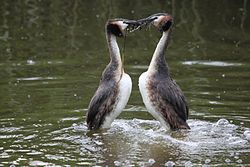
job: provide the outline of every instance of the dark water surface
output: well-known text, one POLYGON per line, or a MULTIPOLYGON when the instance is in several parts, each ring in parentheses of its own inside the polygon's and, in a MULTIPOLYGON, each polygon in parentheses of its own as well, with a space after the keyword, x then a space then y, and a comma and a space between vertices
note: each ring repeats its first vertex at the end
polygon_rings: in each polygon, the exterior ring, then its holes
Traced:
MULTIPOLYGON (((174 164, 181 166, 250 166, 250 24, 250 4, 249 0, 227 1, 200 1, 196 0, 178 1, 141 1, 123 1, 63 1, 25 0, 15 1, 1 0, 0 5, 0 154, 0 166, 55 166, 161 166, 174 164), (102 71, 109 61, 109 57, 104 32, 104 25, 108 18, 121 17, 135 19, 145 17, 156 12, 170 12, 175 19, 173 39, 167 55, 167 60, 173 77, 185 93, 191 110, 188 122, 191 127, 191 131, 181 131, 173 132, 164 130, 147 112, 144 106, 138 90, 138 79, 141 73, 146 71, 156 44, 161 35, 152 27, 147 30, 138 31, 128 36, 126 40, 125 61, 125 70, 132 77, 133 85, 132 93, 127 106, 119 118, 114 122, 109 130, 94 132, 88 132, 86 127, 85 116, 88 104, 98 85, 102 71)), ((122 49, 124 40, 120 39, 119 44, 122 49)))

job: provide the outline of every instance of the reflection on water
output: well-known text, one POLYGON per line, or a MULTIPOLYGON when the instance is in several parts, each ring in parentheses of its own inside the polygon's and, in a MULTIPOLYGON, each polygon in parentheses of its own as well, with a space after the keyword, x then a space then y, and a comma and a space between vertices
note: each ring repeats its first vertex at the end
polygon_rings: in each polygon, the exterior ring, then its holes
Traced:
MULTIPOLYGON (((222 166, 249 166, 250 141, 250 104, 249 100, 250 70, 249 48, 250 31, 249 0, 237 1, 173 1, 119 1, 36 1, 26 0, 24 1, 0 1, 0 20, 0 125, 0 166, 52 166, 56 165, 61 166, 162 166, 222 166), (89 101, 98 85, 101 74, 109 60, 104 31, 104 26, 107 18, 120 17, 136 19, 144 17, 154 13, 163 11, 173 14, 175 20, 172 43, 167 52, 167 59, 172 76, 181 87, 187 97, 190 109, 190 131, 179 131, 173 132, 162 129, 159 123, 153 119, 144 106, 138 88, 138 79, 141 73, 147 69, 156 44, 160 35, 153 27, 144 31, 139 31, 129 35, 126 39, 125 68, 132 78, 133 88, 131 96, 127 106, 121 115, 112 125, 111 129, 91 132, 87 131, 85 120, 85 115, 89 101)), ((119 38, 118 43, 123 44, 123 40, 119 38)))
POLYGON ((196 64, 201 65, 216 66, 226 67, 229 66, 240 66, 243 64, 239 63, 230 63, 219 61, 186 61, 184 62, 183 63, 183 64, 188 65, 194 65, 196 64))

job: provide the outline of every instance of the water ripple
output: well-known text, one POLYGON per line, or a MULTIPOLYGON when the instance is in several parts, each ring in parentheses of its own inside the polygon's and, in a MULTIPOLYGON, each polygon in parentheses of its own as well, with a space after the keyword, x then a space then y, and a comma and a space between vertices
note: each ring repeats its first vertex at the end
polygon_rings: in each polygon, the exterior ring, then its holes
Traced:
POLYGON ((187 65, 200 65, 215 66, 223 67, 232 66, 242 66, 242 63, 231 63, 220 61, 186 61, 182 62, 182 64, 187 65))
POLYGON ((26 78, 17 78, 18 81, 30 81, 43 80, 55 80, 59 78, 57 77, 30 77, 26 78))

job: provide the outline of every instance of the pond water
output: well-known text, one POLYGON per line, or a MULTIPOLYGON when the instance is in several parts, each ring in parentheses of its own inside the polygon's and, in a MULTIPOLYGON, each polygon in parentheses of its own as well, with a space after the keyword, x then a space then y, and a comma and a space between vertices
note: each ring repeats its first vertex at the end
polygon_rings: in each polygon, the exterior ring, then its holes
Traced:
MULTIPOLYGON (((225 166, 250 166, 250 55, 250 4, 249 0, 233 1, 150 1, 76 1, 56 1, 32 0, 12 1, 2 0, 0 4, 0 115, 0 166, 155 166, 225 166), (125 70, 131 76, 133 83, 133 90, 128 104, 120 116, 115 120, 110 129, 91 132, 87 130, 85 119, 88 104, 98 85, 101 74, 109 60, 109 56, 104 31, 105 22, 110 18, 120 17, 135 19, 144 17, 159 12, 168 12, 174 16, 174 24, 173 39, 167 53, 167 60, 173 77, 180 86, 187 97, 190 110, 189 122, 191 131, 167 131, 147 113, 138 89, 138 78, 142 72, 146 71, 154 49, 161 35, 154 27, 129 34, 125 42, 125 70)), ((120 48, 123 49, 124 39, 119 39, 120 48)))

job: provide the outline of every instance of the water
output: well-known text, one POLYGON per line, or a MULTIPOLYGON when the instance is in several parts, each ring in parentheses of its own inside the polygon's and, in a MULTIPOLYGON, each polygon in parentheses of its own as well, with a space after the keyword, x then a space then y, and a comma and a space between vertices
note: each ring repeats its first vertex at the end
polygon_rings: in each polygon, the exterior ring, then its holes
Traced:
MULTIPOLYGON (((249 57, 250 49, 250 1, 244 0, 235 2, 223 1, 166 1, 162 2, 126 1, 55 1, 0 1, 0 20, 0 135, 0 166, 147 166, 210 166, 249 166, 250 143, 250 101, 249 97, 250 89, 250 61, 249 57), (190 108, 190 117, 188 121, 191 131, 167 131, 146 112, 137 86, 139 75, 147 69, 153 51, 160 35, 153 27, 147 30, 139 31, 129 35, 126 40, 125 57, 125 70, 132 77, 133 85, 132 93, 127 106, 119 118, 115 120, 110 129, 90 132, 86 128, 85 117, 88 104, 98 85, 101 74, 109 60, 104 31, 104 26, 107 19, 116 17, 135 18, 145 17, 153 13, 165 11, 173 14, 175 19, 172 43, 168 50, 167 58, 172 76, 181 87, 187 97, 190 108)), ((120 38, 119 43, 122 47, 124 41, 120 38)))

